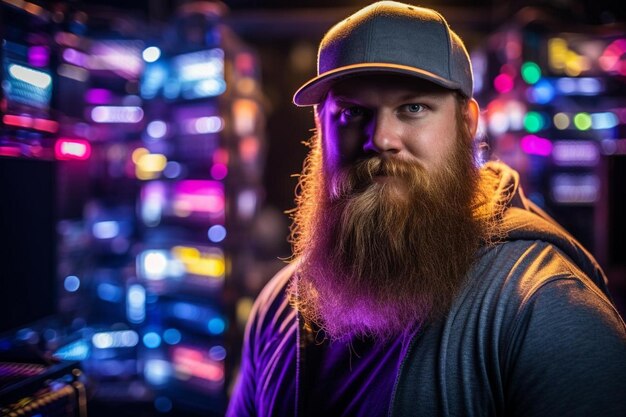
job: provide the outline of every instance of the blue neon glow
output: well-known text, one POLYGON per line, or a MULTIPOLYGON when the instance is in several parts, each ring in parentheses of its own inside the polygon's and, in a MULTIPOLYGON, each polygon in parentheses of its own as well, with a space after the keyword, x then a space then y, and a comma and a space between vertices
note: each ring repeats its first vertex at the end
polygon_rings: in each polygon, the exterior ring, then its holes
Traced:
POLYGON ((62 347, 57 350, 54 354, 54 356, 62 360, 75 360, 79 361, 84 360, 88 358, 90 354, 90 348, 88 343, 85 340, 81 339, 76 341, 62 347))
POLYGON ((137 284, 129 285, 127 296, 127 316, 128 320, 132 323, 141 323, 145 318, 145 311, 146 297, 145 288, 141 285, 137 284))
POLYGON ((227 235, 225 227, 221 225, 214 225, 209 228, 208 232, 208 236, 209 240, 215 243, 218 243, 223 241, 227 235))
POLYGON ((70 292, 74 292, 78 290, 80 286, 80 280, 77 276, 73 275, 72 275, 65 277, 64 283, 64 287, 66 291, 70 292))
POLYGON ((165 343, 172 345, 178 344, 181 341, 182 337, 181 333, 177 329, 171 328, 166 330, 165 330, 163 334, 163 339, 165 343))
POLYGON ((161 385, 166 384, 168 380, 172 373, 172 367, 169 361, 159 359, 147 359, 144 368, 144 374, 146 381, 153 385, 161 385))
POLYGON ((110 239, 115 237, 119 234, 120 230, 120 224, 116 221, 101 221, 93 224, 92 228, 92 232, 94 236, 98 239, 110 239))
POLYGON ((97 288, 97 293, 99 298, 105 301, 116 303, 121 301, 123 293, 121 287, 108 283, 100 283, 97 288))
POLYGON ((596 130, 601 129, 608 129, 616 127, 619 123, 619 120, 616 114, 611 112, 601 112, 597 113, 592 113, 591 116, 592 129, 596 130))
POLYGON ((223 333, 225 329, 225 323, 223 319, 219 318, 213 318, 209 320, 208 324, 208 328, 210 333, 218 335, 223 333))
POLYGON ((156 348, 160 346, 161 344, 161 337, 155 332, 147 332, 143 337, 143 342, 146 347, 151 348, 156 348))
POLYGON ((213 360, 217 361, 221 361, 225 359, 227 354, 226 350, 223 346, 217 345, 212 347, 211 347, 209 351, 209 355, 213 360))
POLYGON ((546 104, 550 102, 554 99, 555 95, 555 90, 550 81, 545 79, 541 79, 530 89, 531 93, 531 97, 532 101, 539 104, 546 104))

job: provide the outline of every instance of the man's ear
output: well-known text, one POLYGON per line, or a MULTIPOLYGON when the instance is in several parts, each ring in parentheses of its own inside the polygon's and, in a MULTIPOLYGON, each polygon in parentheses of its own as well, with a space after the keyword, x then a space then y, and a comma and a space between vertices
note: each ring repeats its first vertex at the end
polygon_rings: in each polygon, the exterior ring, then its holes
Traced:
POLYGON ((468 123, 468 127, 471 133, 471 137, 474 138, 477 131, 480 112, 480 108, 477 102, 474 98, 468 100, 465 111, 466 113, 466 119, 468 123))

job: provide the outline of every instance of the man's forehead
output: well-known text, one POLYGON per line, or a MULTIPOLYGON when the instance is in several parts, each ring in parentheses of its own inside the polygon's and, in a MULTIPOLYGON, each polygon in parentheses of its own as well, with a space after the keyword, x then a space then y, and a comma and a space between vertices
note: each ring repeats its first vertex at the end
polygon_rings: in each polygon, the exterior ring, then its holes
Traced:
POLYGON ((368 75, 352 77, 337 81, 330 89, 328 97, 334 101, 363 97, 370 95, 389 94, 399 96, 418 96, 427 95, 438 96, 453 95, 453 91, 416 77, 391 74, 380 74, 376 75, 368 75))

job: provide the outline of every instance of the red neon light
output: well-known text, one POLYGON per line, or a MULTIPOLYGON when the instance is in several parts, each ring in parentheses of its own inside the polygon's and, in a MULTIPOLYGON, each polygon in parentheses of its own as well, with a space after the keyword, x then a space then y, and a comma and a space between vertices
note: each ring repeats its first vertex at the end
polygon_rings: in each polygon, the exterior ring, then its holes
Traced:
POLYGON ((54 121, 55 120, 39 119, 34 119, 34 124, 33 128, 37 130, 44 131, 52 133, 54 133, 58 131, 58 122, 54 121))
POLYGON ((67 139, 63 138, 58 140, 55 144, 55 155, 58 160, 84 160, 88 159, 91 153, 91 146, 88 141, 80 139, 67 139))
POLYGON ((224 374, 223 365, 207 358, 200 352, 194 349, 181 347, 175 349, 173 352, 173 361, 177 371, 199 378, 211 381, 219 382, 223 380, 224 374))
POLYGON ((8 115, 3 115, 3 122, 7 125, 17 126, 21 127, 30 128, 33 124, 33 120, 30 116, 8 115))
POLYGON ((28 128, 32 128, 36 130, 44 131, 54 133, 58 131, 58 122, 51 120, 46 119, 34 118, 24 115, 10 115, 8 114, 3 116, 3 122, 7 125, 28 128))

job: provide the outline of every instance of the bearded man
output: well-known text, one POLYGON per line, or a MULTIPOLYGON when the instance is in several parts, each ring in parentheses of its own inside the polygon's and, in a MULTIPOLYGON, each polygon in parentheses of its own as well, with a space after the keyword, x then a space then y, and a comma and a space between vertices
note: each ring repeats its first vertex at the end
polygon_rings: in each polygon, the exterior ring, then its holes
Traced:
POLYGON ((626 327, 609 298, 605 277, 593 258, 564 230, 523 196, 517 173, 502 163, 475 164, 473 144, 480 110, 472 95, 473 81, 469 57, 463 43, 440 14, 430 9, 386 1, 372 4, 334 26, 319 44, 318 76, 302 86, 293 99, 298 106, 315 105, 316 133, 302 174, 293 225, 294 260, 270 282, 258 298, 247 327, 241 370, 228 410, 228 416, 487 416, 626 415, 626 327))

